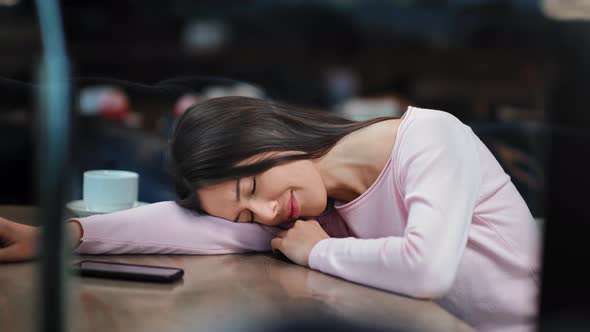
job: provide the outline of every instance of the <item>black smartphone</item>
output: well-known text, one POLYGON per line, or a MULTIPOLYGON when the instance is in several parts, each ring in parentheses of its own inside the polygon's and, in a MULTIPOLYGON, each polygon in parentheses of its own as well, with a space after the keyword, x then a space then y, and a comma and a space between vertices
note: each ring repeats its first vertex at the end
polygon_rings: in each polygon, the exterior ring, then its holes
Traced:
POLYGON ((83 260, 73 265, 73 272, 81 276, 116 279, 152 282, 173 282, 183 277, 184 271, 179 268, 159 266, 143 265, 109 262, 87 260, 83 260))

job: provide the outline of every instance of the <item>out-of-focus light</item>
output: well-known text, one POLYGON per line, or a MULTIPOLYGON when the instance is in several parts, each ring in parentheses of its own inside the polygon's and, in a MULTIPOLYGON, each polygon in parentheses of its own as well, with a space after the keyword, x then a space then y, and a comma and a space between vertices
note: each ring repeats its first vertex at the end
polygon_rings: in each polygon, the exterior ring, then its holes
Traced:
POLYGON ((181 116, 188 108, 197 103, 202 99, 198 96, 193 94, 186 94, 181 97, 175 104, 173 114, 175 118, 177 118, 181 116))
POLYGON ((124 119, 128 116, 130 102, 125 92, 117 88, 109 86, 93 86, 84 88, 81 90, 79 98, 79 106, 80 114, 87 116, 99 115, 109 119, 116 120, 124 119))
POLYGON ((228 41, 229 30, 226 24, 218 21, 202 21, 197 20, 190 22, 184 27, 182 40, 184 48, 189 51, 195 53, 213 53, 219 51, 228 41))
POLYGON ((558 20, 590 20, 590 0, 543 0, 542 7, 544 13, 548 17, 558 20))
POLYGON ((19 4, 20 0, 0 0, 0 6, 8 6, 6 7, 14 6, 18 4, 19 4))
POLYGON ((342 103, 335 108, 336 112, 341 116, 347 119, 355 121, 365 121, 381 117, 399 117, 403 114, 399 104, 392 99, 388 98, 351 98, 342 103))
POLYGON ((255 98, 264 98, 264 92, 254 86, 246 84, 238 84, 233 86, 222 86, 214 85, 206 87, 203 92, 203 97, 206 99, 221 97, 230 96, 239 96, 255 98))

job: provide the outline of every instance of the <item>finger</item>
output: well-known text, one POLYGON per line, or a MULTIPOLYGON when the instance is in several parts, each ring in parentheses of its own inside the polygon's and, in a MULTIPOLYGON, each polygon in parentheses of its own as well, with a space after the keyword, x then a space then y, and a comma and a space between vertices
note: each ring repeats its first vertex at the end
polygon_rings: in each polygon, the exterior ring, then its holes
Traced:
POLYGON ((271 241, 271 247, 273 251, 280 251, 282 247, 282 243, 283 239, 281 238, 273 238, 271 241))
POLYGON ((0 262, 13 262, 18 261, 26 259, 25 258, 22 253, 16 245, 10 245, 10 246, 3 248, 0 249, 0 262))
POLYGON ((298 219, 299 220, 295 220, 297 221, 295 222, 293 227, 299 227, 303 226, 306 222, 306 220, 298 219))
POLYGON ((288 230, 284 230, 286 231, 280 231, 275 235, 280 238, 284 238, 287 234, 288 230))

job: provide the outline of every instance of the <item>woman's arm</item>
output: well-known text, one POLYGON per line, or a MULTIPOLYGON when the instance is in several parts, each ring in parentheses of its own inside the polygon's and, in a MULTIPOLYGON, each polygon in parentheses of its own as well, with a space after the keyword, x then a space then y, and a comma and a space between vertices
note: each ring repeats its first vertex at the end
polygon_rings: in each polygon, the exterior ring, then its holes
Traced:
MULTIPOLYGON (((90 217, 69 219, 66 225, 67 236, 70 247, 80 254, 217 254, 238 253, 252 251, 269 251, 271 239, 282 229, 254 224, 234 223, 226 220, 205 215, 200 215, 180 207, 175 202, 160 202, 129 210, 90 217)), ((42 228, 22 224, 0 217, 0 262, 29 260, 36 257, 42 228)), ((336 217, 326 216, 323 227, 333 236, 349 236, 348 230, 341 220, 336 217)))
MULTIPOLYGON (((178 206, 173 202, 161 202, 125 211, 69 220, 66 225, 67 239, 69 246, 79 253, 86 254, 220 254, 270 250, 270 241, 278 229, 247 224, 240 224, 213 217, 195 214, 178 206)), ((11 262, 29 260, 37 257, 42 228, 19 223, 0 217, 0 262, 11 262)))
MULTIPOLYGON (((70 219, 68 224, 80 224, 80 244, 76 250, 77 253, 88 254, 222 254, 255 251, 270 251, 270 240, 274 237, 275 230, 254 224, 235 223, 223 219, 205 215, 201 215, 180 207, 176 203, 170 201, 156 203, 128 210, 113 213, 82 218, 70 219)), ((68 226, 75 235, 77 231, 75 226, 68 226)))
MULTIPOLYGON (((390 237, 375 239, 324 239, 313 248, 309 258, 310 267, 356 282, 420 298, 435 298, 443 296, 451 288, 466 244, 470 224, 480 187, 480 168, 477 150, 469 129, 452 116, 444 114, 430 114, 431 119, 420 119, 419 123, 409 123, 403 136, 393 166, 397 176, 395 185, 400 188, 409 215, 403 237, 390 237)), ((375 212, 374 217, 388 218, 375 212)))

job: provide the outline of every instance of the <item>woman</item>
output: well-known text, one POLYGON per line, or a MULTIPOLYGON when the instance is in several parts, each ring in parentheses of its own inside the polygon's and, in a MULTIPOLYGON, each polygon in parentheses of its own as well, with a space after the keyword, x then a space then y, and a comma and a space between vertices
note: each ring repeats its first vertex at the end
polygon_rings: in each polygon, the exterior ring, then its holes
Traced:
MULTIPOLYGON (((419 298, 434 299, 442 306, 481 331, 517 331, 533 329, 537 306, 539 231, 524 201, 491 153, 467 126, 448 113, 410 107, 401 119, 383 118, 357 123, 335 117, 331 114, 300 109, 268 101, 241 97, 225 97, 208 100, 193 106, 178 121, 170 144, 178 197, 178 202, 163 202, 121 212, 78 219, 68 224, 79 253, 139 253, 212 254, 271 250, 279 251, 296 263, 355 282, 419 298)), ((0 235, 9 245, 0 251, 0 261, 27 259, 34 255, 35 229, 3 220, 0 235)))

